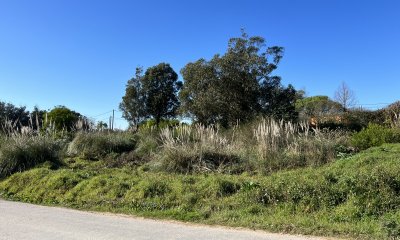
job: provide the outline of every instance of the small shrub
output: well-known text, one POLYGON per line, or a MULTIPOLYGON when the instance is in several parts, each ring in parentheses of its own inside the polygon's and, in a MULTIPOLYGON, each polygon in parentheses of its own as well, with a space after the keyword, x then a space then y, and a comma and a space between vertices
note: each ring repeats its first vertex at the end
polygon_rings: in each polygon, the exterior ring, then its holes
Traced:
POLYGON ((104 159, 105 163, 105 167, 110 168, 121 168, 125 166, 137 166, 145 162, 147 160, 142 158, 134 151, 130 151, 132 152, 124 152, 120 154, 115 153, 107 155, 104 159))
POLYGON ((153 181, 146 182, 145 186, 143 188, 143 197, 146 198, 163 197, 170 189, 167 184, 167 183, 155 180, 153 181))
POLYGON ((138 156, 142 158, 149 159, 152 154, 156 151, 160 144, 158 141, 158 135, 155 130, 144 129, 140 129, 138 133, 137 134, 137 145, 135 151, 135 152, 138 156))
POLYGON ((384 122, 385 120, 384 114, 382 110, 377 110, 373 111, 365 110, 359 109, 361 110, 352 110, 345 113, 343 115, 342 123, 344 128, 351 131, 360 131, 364 128, 365 128, 371 123, 376 124, 380 124, 384 122))
POLYGON ((219 184, 219 188, 218 195, 220 197, 230 196, 238 192, 239 191, 241 186, 238 184, 228 180, 220 180, 218 186, 219 184))
POLYGON ((391 128, 387 128, 383 126, 376 124, 370 123, 368 127, 359 132, 354 134, 351 141, 354 146, 355 147, 362 150, 375 146, 379 146, 385 143, 394 143, 400 141, 400 134, 399 130, 391 128))
POLYGON ((395 240, 400 239, 400 224, 398 220, 399 219, 392 218, 390 219, 385 219, 387 220, 383 221, 382 226, 385 231, 388 238, 389 239, 395 240))
POLYGON ((47 162, 49 163, 54 167, 61 165, 60 156, 60 151, 62 147, 61 142, 46 136, 37 136, 16 135, 7 138, 0 146, 0 178, 10 175, 16 172, 20 172, 34 167, 40 164, 47 162))
MULTIPOLYGON (((180 124, 179 120, 173 119, 165 119, 161 120, 158 127, 161 129, 171 127, 175 127, 179 125, 180 124)), ((151 119, 143 122, 139 125, 139 129, 145 129, 156 128, 156 121, 153 119, 151 119)))
POLYGON ((79 132, 70 144, 67 151, 70 156, 79 156, 88 159, 98 159, 103 157, 111 153, 119 153, 128 152, 134 149, 136 141, 135 142, 133 134, 122 132, 89 132, 91 133, 79 132))

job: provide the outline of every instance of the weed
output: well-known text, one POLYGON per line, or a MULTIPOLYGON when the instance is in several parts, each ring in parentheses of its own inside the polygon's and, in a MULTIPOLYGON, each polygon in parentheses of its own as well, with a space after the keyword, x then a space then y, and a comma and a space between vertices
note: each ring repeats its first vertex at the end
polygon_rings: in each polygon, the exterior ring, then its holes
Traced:
POLYGON ((110 153, 119 153, 128 152, 134 149, 135 145, 135 141, 133 137, 130 133, 120 132, 83 132, 79 132, 75 137, 68 147, 68 151, 67 151, 70 156, 79 156, 88 159, 98 159, 105 156, 110 153))
POLYGON ((58 141, 46 136, 32 136, 20 134, 21 135, 13 135, 5 139, 0 146, 0 178, 10 175, 16 172, 20 172, 29 169, 45 162, 50 163, 54 167, 60 166, 62 164, 60 158, 60 151, 62 147, 62 142, 58 141))

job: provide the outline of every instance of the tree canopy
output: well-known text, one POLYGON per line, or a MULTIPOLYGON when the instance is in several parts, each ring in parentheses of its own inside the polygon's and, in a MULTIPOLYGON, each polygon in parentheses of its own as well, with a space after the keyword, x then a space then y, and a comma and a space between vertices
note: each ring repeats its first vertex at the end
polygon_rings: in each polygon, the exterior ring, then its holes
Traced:
POLYGON ((299 113, 302 118, 317 117, 335 114, 341 113, 342 112, 342 108, 341 104, 332 100, 327 96, 314 96, 310 97, 307 97, 296 101, 296 109, 299 113))
POLYGON ((135 126, 144 120, 148 115, 145 108, 145 95, 142 87, 143 69, 139 67, 136 68, 135 77, 129 80, 126 86, 125 94, 122 98, 122 102, 120 103, 119 107, 123 113, 123 117, 128 121, 130 125, 135 126))
POLYGON ((55 106, 49 113, 48 111, 47 117, 49 121, 48 124, 54 124, 55 129, 61 131, 59 130, 64 130, 69 131, 74 130, 78 121, 82 116, 82 115, 64 106, 55 106))
POLYGON ((27 111, 25 106, 18 107, 10 103, 8 103, 0 101, 0 127, 1 125, 0 130, 6 124, 10 124, 16 128, 17 127, 26 126, 29 124, 30 114, 29 116, 29 111, 27 111))
POLYGON ((135 77, 128 81, 125 94, 120 105, 120 108, 123 112, 124 116, 131 124, 135 125, 148 118, 153 118, 158 126, 162 119, 168 119, 176 116, 178 108, 180 104, 177 94, 182 84, 178 79, 178 75, 168 63, 160 63, 158 65, 148 68, 142 76, 142 68, 137 68, 135 77))
POLYGON ((284 49, 278 46, 266 47, 264 38, 256 36, 250 38, 243 30, 241 37, 229 39, 227 52, 221 56, 217 54, 209 61, 202 59, 187 64, 181 71, 184 81, 183 87, 180 93, 180 97, 182 104, 181 112, 199 122, 205 124, 213 124, 218 123, 224 126, 234 125, 238 121, 247 121, 260 114, 283 118, 292 118, 296 115, 294 110, 295 90, 291 85, 287 88, 281 85, 280 77, 271 75, 279 63, 283 55, 284 49))

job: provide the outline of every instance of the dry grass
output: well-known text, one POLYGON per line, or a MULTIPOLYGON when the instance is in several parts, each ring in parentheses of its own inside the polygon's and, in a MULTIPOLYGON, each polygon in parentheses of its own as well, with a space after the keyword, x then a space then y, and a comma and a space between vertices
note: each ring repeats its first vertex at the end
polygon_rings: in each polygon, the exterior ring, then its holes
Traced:
POLYGON ((347 145, 347 134, 339 131, 321 131, 317 129, 310 129, 307 124, 302 123, 298 124, 270 119, 263 119, 251 128, 252 135, 243 134, 248 128, 242 129, 238 127, 226 132, 222 133, 218 127, 207 127, 200 125, 175 127, 163 129, 160 133, 160 137, 162 144, 162 149, 159 153, 157 159, 162 170, 184 172, 207 172, 211 171, 237 173, 245 171, 267 173, 282 169, 287 169, 306 166, 318 166, 335 159, 337 153, 336 149, 340 146, 347 145))
POLYGON ((229 139, 221 134, 218 127, 206 127, 202 125, 189 126, 183 125, 172 129, 168 128, 162 129, 160 133, 160 137, 162 144, 162 148, 156 159, 160 161, 160 167, 162 170, 182 172, 208 172, 212 171, 223 172, 234 172, 239 170, 237 167, 241 159, 238 153, 238 143, 229 139))
POLYGON ((44 135, 34 135, 19 133, 21 134, 14 134, 10 136, 4 137, 0 146, 0 178, 13 174, 13 173, 23 171, 31 168, 43 163, 48 162, 53 168, 61 165, 60 151, 63 145, 63 142, 44 135))

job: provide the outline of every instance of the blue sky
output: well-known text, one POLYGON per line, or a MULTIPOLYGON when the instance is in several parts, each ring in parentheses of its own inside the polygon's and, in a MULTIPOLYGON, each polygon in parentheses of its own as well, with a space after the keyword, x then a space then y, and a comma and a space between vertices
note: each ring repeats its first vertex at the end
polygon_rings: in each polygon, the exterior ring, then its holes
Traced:
MULTIPOLYGON (((277 45, 285 47, 285 55, 276 73, 282 77, 284 84, 292 84, 299 89, 305 89, 308 95, 327 95, 331 97, 341 82, 345 81, 356 94, 359 103, 368 108, 383 106, 366 104, 389 103, 399 100, 400 80, 400 0, 301 0, 193 1, 101 1, 88 1, 0 0, 0 100, 26 106, 30 109, 35 105, 47 110, 57 105, 63 105, 90 117, 96 116, 95 120, 107 120, 110 113, 99 115, 117 108, 124 93, 126 81, 134 75, 134 68, 139 65, 146 68, 162 62, 169 62, 177 73, 186 63, 202 58, 210 59, 215 53, 224 53, 229 38, 239 36, 242 27, 250 34, 265 37, 268 45, 277 45)), ((118 112, 116 126, 126 126, 118 112)))

